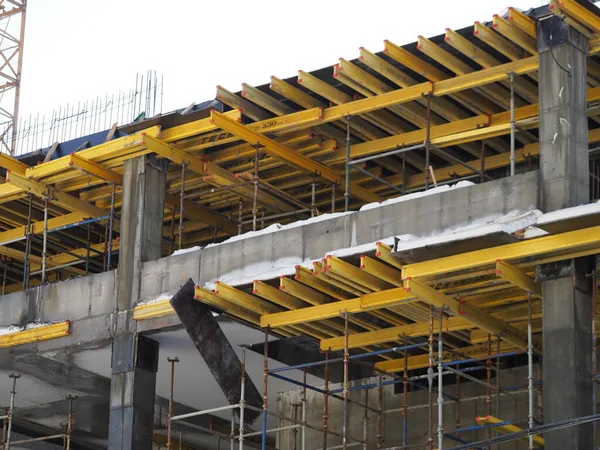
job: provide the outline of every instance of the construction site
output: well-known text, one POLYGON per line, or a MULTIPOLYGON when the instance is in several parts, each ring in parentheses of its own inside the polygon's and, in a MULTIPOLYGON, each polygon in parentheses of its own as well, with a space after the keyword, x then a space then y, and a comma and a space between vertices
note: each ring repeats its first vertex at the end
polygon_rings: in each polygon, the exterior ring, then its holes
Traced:
POLYGON ((383 41, 383 48, 362 48, 319 70, 273 75, 260 85, 217 86, 215 97, 164 114, 162 80, 154 71, 141 76, 133 90, 80 107, 91 113, 86 120, 72 106, 46 117, 18 117, 27 0, 0 0, 0 99, 0 447, 8 449, 212 450, 460 449, 598 449, 600 444, 597 292, 600 278, 600 8, 588 0, 554 0, 526 9, 511 8, 412 42, 383 41))

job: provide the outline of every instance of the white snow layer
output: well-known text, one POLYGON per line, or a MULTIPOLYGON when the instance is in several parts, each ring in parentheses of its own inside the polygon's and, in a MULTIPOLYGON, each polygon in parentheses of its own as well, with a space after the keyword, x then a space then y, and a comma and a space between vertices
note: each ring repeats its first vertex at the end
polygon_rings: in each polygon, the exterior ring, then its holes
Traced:
POLYGON ((406 201, 444 192, 458 188, 468 187, 474 185, 474 183, 466 180, 464 180, 452 185, 443 185, 424 191, 417 192, 393 198, 380 202, 375 202, 364 205, 360 208, 360 211, 365 211, 379 207, 406 201))
POLYGON ((19 326, 13 325, 5 327, 0 327, 0 336, 37 328, 53 324, 49 322, 31 322, 24 326, 19 326))
POLYGON ((592 203, 563 209, 544 214, 540 219, 537 224, 540 225, 583 216, 592 214, 596 214, 600 213, 600 202, 596 203, 592 203))

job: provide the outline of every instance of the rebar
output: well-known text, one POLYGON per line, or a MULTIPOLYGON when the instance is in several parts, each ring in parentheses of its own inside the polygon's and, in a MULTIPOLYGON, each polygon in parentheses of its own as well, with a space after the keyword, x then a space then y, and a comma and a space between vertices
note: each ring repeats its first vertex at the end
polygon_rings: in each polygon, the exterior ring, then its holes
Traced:
POLYGON ((174 393, 174 384, 175 368, 175 364, 180 361, 178 357, 168 357, 167 360, 170 364, 170 382, 169 399, 168 408, 167 431, 167 450, 172 450, 172 429, 173 415, 174 393))

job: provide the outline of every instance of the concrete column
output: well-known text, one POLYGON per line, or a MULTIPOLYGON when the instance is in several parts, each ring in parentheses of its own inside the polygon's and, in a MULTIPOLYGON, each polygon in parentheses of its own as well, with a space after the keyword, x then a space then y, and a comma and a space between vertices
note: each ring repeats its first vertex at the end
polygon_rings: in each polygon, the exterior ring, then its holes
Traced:
POLYGON ((154 420, 155 389, 156 375, 158 364, 159 346, 157 342, 141 335, 131 333, 115 337, 113 341, 109 426, 109 450, 146 450, 152 448, 152 440, 154 420))
MULTIPOLYGON (((589 179, 586 72, 587 44, 586 38, 557 17, 553 16, 538 23, 540 130, 540 203, 543 210, 548 212, 589 202, 589 179)), ((584 258, 536 267, 536 279, 542 283, 543 301, 543 336, 544 422, 549 423, 589 415, 593 413, 591 371, 592 340, 591 329, 592 306, 590 273, 593 267, 589 259, 584 258)), ((547 450, 571 449, 588 450, 593 449, 593 424, 567 428, 545 435, 547 450)))
POLYGON ((157 342, 136 333, 135 324, 131 317, 131 310, 139 298, 142 266, 144 262, 161 258, 164 192, 166 176, 165 165, 156 161, 153 156, 149 155, 126 161, 124 165, 124 180, 120 227, 120 245, 113 332, 109 429, 109 450, 139 450, 152 448, 152 439, 154 420, 155 387, 159 348, 157 342))

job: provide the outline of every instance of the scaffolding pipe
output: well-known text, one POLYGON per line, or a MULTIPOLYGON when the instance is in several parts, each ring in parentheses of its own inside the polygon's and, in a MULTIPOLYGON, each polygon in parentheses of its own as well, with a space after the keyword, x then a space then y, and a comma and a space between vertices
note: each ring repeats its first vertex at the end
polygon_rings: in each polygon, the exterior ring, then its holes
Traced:
POLYGON ((438 417, 438 450, 443 450, 443 437, 444 433, 443 422, 443 364, 442 366, 443 358, 443 311, 440 310, 439 324, 438 351, 438 417))
POLYGON ((14 415, 15 400, 16 392, 16 382, 22 375, 12 373, 8 376, 13 380, 13 387, 10 393, 10 399, 8 415, 7 422, 6 439, 5 444, 5 450, 9 450, 11 446, 11 439, 12 427, 14 415))
POLYGON ((332 214, 335 213, 336 192, 336 191, 336 183, 332 184, 331 204, 331 212, 332 214))
POLYGON ((253 183, 254 185, 253 196, 252 219, 253 231, 256 231, 257 227, 257 211, 258 213, 257 205, 258 199, 259 177, 259 149, 260 149, 259 145, 255 145, 254 171, 253 178, 253 183))
POLYGON ((317 211, 316 210, 315 200, 316 190, 316 185, 315 178, 313 175, 313 182, 311 185, 311 218, 315 216, 317 211))
POLYGON ((174 392, 174 383, 175 367, 175 363, 179 362, 179 358, 177 357, 172 358, 168 357, 167 360, 170 365, 170 386, 168 408, 167 431, 167 450, 172 450, 172 423, 174 419, 173 414, 174 392))
POLYGON ((263 414, 262 431, 261 450, 266 450, 267 432, 267 422, 268 400, 268 377, 269 373, 268 362, 268 348, 269 330, 268 326, 265 330, 264 337, 263 360, 263 414))
POLYGON ((379 374, 378 393, 378 402, 377 425, 377 449, 381 449, 383 444, 383 416, 384 412, 383 393, 383 388, 382 384, 383 380, 383 375, 379 374))
POLYGON ((69 411, 67 419, 66 433, 64 437, 64 446, 65 450, 70 450, 71 446, 72 425, 73 415, 73 401, 75 397, 69 395, 67 398, 69 402, 69 411))
POLYGON ((423 148, 426 145, 423 143, 414 145, 397 149, 372 156, 361 158, 350 161, 351 165, 361 164, 361 163, 382 158, 399 154, 423 148))
MULTIPOLYGON (((404 352, 404 367, 402 379, 403 387, 403 402, 402 411, 403 433, 402 442, 404 446, 408 445, 408 380, 408 352, 406 349, 404 352)), ((404 339, 406 347, 407 345, 408 339, 405 334, 404 339)))
POLYGON ((323 394, 324 398, 323 421, 323 439, 322 446, 323 450, 327 450, 328 420, 328 408, 329 386, 329 365, 328 361, 329 351, 325 351, 325 357, 324 380, 324 385, 323 394))
MULTIPOLYGON (((425 189, 428 190, 429 188, 429 181, 430 152, 430 148, 431 144, 430 139, 430 133, 431 111, 431 94, 426 96, 427 101, 426 108, 426 128, 425 151, 425 165, 424 169, 425 183, 425 189)), ((431 448, 433 445, 431 442, 431 448)))
MULTIPOLYGON (((528 426, 530 430, 534 427, 534 404, 533 381, 533 343, 532 320, 532 297, 531 292, 528 292, 528 312, 527 335, 528 372, 528 426)), ((534 434, 529 434, 529 450, 534 450, 534 434)), ((594 345, 594 347, 594 353, 596 350, 594 345)))
POLYGON ((175 421, 182 420, 187 418, 210 414, 217 412, 225 411, 229 410, 233 410, 236 408, 240 407, 240 404, 232 404, 234 405, 229 405, 198 411, 188 413, 175 416, 172 417, 172 420, 175 421))
POLYGON ((108 239, 107 267, 107 271, 111 269, 112 260, 113 244, 113 232, 114 228, 115 208, 115 202, 116 190, 115 183, 111 183, 111 203, 109 216, 108 239))
POLYGON ((46 274, 47 252, 47 246, 48 228, 47 223, 48 225, 48 200, 47 196, 44 200, 44 207, 43 230, 43 234, 42 253, 41 276, 41 281, 43 285, 46 280, 46 274))
POLYGON ((344 358, 343 365, 343 418, 342 437, 343 449, 346 450, 348 442, 348 400, 349 392, 348 388, 349 374, 349 346, 348 323, 348 314, 346 310, 344 313, 344 345, 343 356, 344 358))
POLYGON ((434 373, 433 369, 434 361, 433 339, 434 317, 434 307, 430 305, 429 330, 428 344, 429 354, 429 363, 427 375, 428 383, 428 420, 427 429, 428 427, 427 438, 428 446, 429 450, 433 450, 434 446, 433 433, 433 381, 434 373))
POLYGON ((509 73, 510 87, 510 175, 513 176, 515 175, 515 111, 514 88, 514 74, 512 71, 509 73))
MULTIPOLYGON (((363 450, 367 450, 368 448, 368 414, 368 409, 366 408, 364 409, 363 418, 363 450)), ((369 406, 368 405, 369 401, 369 391, 365 389, 365 405, 369 406)))
POLYGON ((307 426, 306 428, 307 420, 307 374, 306 370, 303 370, 303 384, 304 384, 302 393, 301 408, 302 417, 301 420, 301 449, 306 450, 306 434, 307 426))
POLYGON ((350 201, 350 192, 349 194, 350 186, 350 162, 351 150, 350 141, 351 143, 350 134, 350 117, 349 114, 346 118, 347 125, 346 130, 346 155, 345 178, 344 207, 345 212, 349 211, 350 201))
POLYGON ((355 169, 364 174, 376 180, 394 190, 400 193, 403 193, 402 189, 396 186, 384 179, 356 165, 355 169))
POLYGON ((184 225, 183 226, 184 216, 184 211, 185 189, 185 163, 182 163, 181 166, 180 195, 179 216, 178 243, 178 249, 182 250, 184 225))
POLYGON ((244 427, 245 399, 246 371, 245 367, 246 363, 246 348, 244 345, 242 348, 241 375, 241 386, 240 399, 239 408, 240 406, 239 419, 240 423, 239 430, 239 450, 243 450, 244 446, 244 427))
MULTIPOLYGON (((277 214, 269 216, 263 217, 262 220, 270 220, 275 219, 292 216, 295 215, 306 212, 310 212, 310 208, 306 208, 300 210, 277 214)), ((248 224, 253 223, 253 220, 247 220, 240 223, 244 224, 248 224)))
POLYGON ((64 434, 60 433, 62 434, 57 434, 53 435, 45 436, 34 438, 25 439, 17 441, 12 442, 13 445, 20 444, 43 441, 54 439, 64 438, 64 434))
POLYGON ((29 258, 31 247, 31 233, 32 211, 33 198, 32 194, 29 194, 29 202, 27 223, 26 230, 26 235, 25 256, 24 261, 23 284, 23 288, 27 290, 29 278, 29 258))
POLYGON ((234 446, 235 442, 234 443, 235 431, 235 412, 232 408, 231 420, 230 437, 230 450, 234 450, 234 446))

